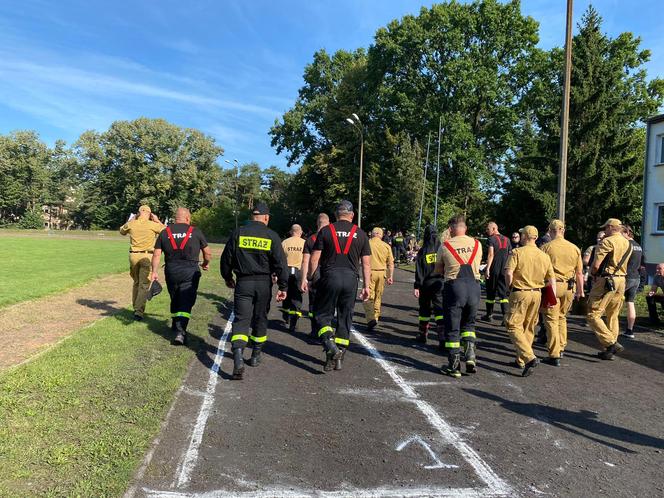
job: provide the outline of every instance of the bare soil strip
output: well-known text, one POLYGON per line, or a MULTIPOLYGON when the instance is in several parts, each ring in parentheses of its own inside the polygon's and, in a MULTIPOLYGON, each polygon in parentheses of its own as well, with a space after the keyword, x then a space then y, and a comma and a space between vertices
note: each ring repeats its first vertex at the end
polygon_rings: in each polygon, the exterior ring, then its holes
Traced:
POLYGON ((77 288, 72 289, 57 295, 15 304, 0 311, 0 336, 3 346, 0 350, 0 370, 19 364, 25 361, 82 328, 102 318, 115 314, 131 303, 131 280, 127 272, 104 277, 77 288))

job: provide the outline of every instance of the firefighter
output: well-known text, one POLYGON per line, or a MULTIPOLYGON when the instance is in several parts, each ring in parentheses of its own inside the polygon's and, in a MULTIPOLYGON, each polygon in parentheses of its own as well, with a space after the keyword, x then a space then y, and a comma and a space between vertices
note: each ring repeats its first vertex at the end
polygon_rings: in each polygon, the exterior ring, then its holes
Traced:
POLYGON ((544 361, 554 366, 560 366, 560 359, 563 355, 567 342, 567 315, 575 299, 584 298, 584 291, 583 266, 580 248, 564 239, 565 225, 561 220, 553 219, 549 226, 549 234, 552 240, 542 246, 541 250, 550 257, 556 280, 556 294, 557 302, 555 306, 543 310, 542 314, 547 336, 547 347, 549 355, 544 361))
POLYGON ((324 227, 329 225, 329 216, 325 213, 320 213, 317 218, 317 232, 311 235, 306 241, 303 250, 303 255, 300 276, 300 289, 305 288, 304 284, 306 281, 308 285, 306 286, 309 297, 309 310, 308 315, 311 325, 311 338, 317 338, 318 328, 316 324, 315 313, 315 309, 316 285, 320 276, 319 270, 309 277, 308 272, 311 254, 316 241, 318 232, 324 227))
POLYGON ((501 310, 503 317, 503 322, 506 315, 506 306, 509 301, 507 298, 507 287, 505 281, 504 270, 507 259, 512 249, 509 239, 500 233, 496 222, 488 222, 486 229, 486 233, 488 236, 488 251, 485 270, 486 288, 486 313, 482 318, 483 321, 492 322, 492 316, 495 302, 500 304, 501 310))
POLYGON ((523 369, 522 376, 526 377, 530 375, 539 362, 532 349, 535 330, 538 320, 543 288, 547 285, 555 285, 555 277, 550 257, 537 248, 538 232, 536 227, 528 225, 521 230, 522 247, 514 249, 508 260, 505 272, 507 286, 511 286, 509 301, 509 309, 506 319, 507 330, 516 350, 516 365, 523 369))
MULTIPOLYGON (((337 222, 319 231, 311 257, 309 274, 313 275, 320 265, 320 279, 317 285, 315 308, 318 336, 322 342, 325 353, 324 371, 341 370, 344 352, 350 343, 350 333, 361 265, 363 277, 363 288, 359 298, 365 302, 369 296, 369 284, 371 277, 371 251, 367 235, 352 222, 354 216, 352 203, 344 199, 337 206, 335 212, 337 222), (331 325, 336 309, 337 315, 337 326, 336 333, 331 325)), ((308 288, 306 280, 303 284, 303 292, 308 288)))
POLYGON ((162 251, 165 255, 165 278, 171 300, 170 307, 172 322, 172 329, 175 333, 174 344, 181 345, 185 344, 187 326, 191 317, 191 312, 196 300, 201 273, 199 269, 199 252, 203 254, 202 270, 208 271, 211 258, 211 252, 205 237, 199 229, 191 225, 191 215, 189 210, 185 208, 177 208, 175 215, 175 222, 162 231, 156 241, 151 263, 152 271, 150 277, 152 281, 158 280, 158 272, 162 251))
POLYGON ((443 277, 435 271, 437 256, 441 248, 441 244, 438 238, 435 226, 429 225, 424 229, 423 244, 416 255, 416 264, 414 288, 414 296, 419 300, 419 330, 416 340, 421 343, 426 343, 432 312, 436 325, 440 351, 444 352, 443 277))
POLYGON ((245 225, 236 229, 232 232, 221 256, 220 269, 222 277, 228 287, 234 290, 234 311, 235 315, 232 325, 231 342, 234 360, 233 378, 240 381, 244 376, 244 348, 251 342, 253 350, 249 362, 249 366, 257 366, 261 359, 261 350, 267 340, 267 313, 271 298, 272 274, 276 275, 278 290, 276 297, 278 303, 286 298, 286 290, 288 286, 288 275, 285 257, 279 236, 267 227, 270 217, 268 205, 259 202, 252 211, 252 219, 245 225))
POLYGON ((142 320, 144 315, 150 281, 151 260, 156 238, 165 227, 147 205, 141 205, 138 211, 138 216, 131 214, 127 223, 122 226, 119 230, 121 234, 130 236, 130 248, 129 252, 130 274, 133 280, 132 302, 134 313, 134 319, 138 321, 142 320))
POLYGON ((382 296, 386 282, 388 286, 393 284, 394 266, 394 260, 392 254, 391 247, 382 241, 383 231, 381 228, 377 227, 371 231, 370 247, 371 251, 371 279, 369 283, 369 287, 370 293, 369 298, 364 304, 368 332, 373 332, 378 323, 380 316, 382 296))
POLYGON ((619 315, 624 298, 627 263, 632 252, 630 243, 622 234, 622 224, 620 220, 611 217, 602 227, 606 235, 596 248, 594 258, 591 263, 590 270, 591 275, 595 277, 589 296, 587 318, 588 325, 593 329, 603 350, 598 353, 599 358, 605 360, 612 360, 614 355, 625 349, 617 340, 619 333, 619 315), (606 323, 601 319, 605 313, 606 323))
POLYGON ((440 367, 443 373, 455 378, 461 378, 460 366, 462 345, 467 373, 474 373, 476 369, 475 343, 476 339, 475 320, 480 300, 479 266, 482 258, 482 249, 479 241, 466 235, 467 228, 465 217, 458 215, 448 220, 451 238, 443 243, 435 271, 443 275, 444 281, 443 291, 445 335, 445 347, 448 353, 448 365, 440 367))
POLYGON ((300 279, 300 271, 302 264, 305 241, 302 237, 302 229, 300 225, 296 224, 291 226, 290 236, 281 243, 286 256, 289 276, 287 296, 282 305, 282 311, 288 319, 290 333, 295 332, 298 320, 302 315, 302 292, 299 287, 300 279))

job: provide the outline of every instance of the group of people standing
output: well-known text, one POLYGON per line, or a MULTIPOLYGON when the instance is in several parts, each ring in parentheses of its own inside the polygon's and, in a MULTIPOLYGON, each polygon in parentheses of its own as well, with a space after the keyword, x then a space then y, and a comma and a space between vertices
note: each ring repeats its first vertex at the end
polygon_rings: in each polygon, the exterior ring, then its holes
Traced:
MULTIPOLYGON (((251 347, 250 366, 260 365, 262 349, 267 341, 269 308, 275 284, 277 288, 276 301, 283 303, 281 311, 290 331, 295 331, 299 319, 305 316, 310 319, 312 336, 321 342, 324 352, 324 371, 340 370, 350 343, 354 309, 357 295, 364 304, 368 332, 373 332, 379 324, 382 293, 394 280, 395 256, 382 228, 374 228, 369 236, 353 222, 353 204, 345 200, 336 205, 334 223, 323 212, 317 217, 317 231, 304 240, 301 225, 292 225, 289 237, 282 241, 269 227, 270 209, 261 202, 253 208, 250 221, 231 232, 220 259, 220 272, 225 284, 235 292, 230 341, 234 359, 233 378, 244 378, 245 349, 251 347), (303 294, 309 293, 309 311, 303 309, 303 294)), ((481 320, 493 321, 494 305, 499 304, 504 322, 515 349, 515 366, 521 368, 523 377, 530 375, 539 362, 532 349, 538 320, 544 321, 549 364, 559 366, 567 344, 567 316, 574 300, 585 296, 581 249, 565 239, 565 224, 559 220, 551 220, 543 245, 536 226, 526 226, 509 239, 500 233, 494 221, 487 225, 488 251, 483 273, 486 283, 486 311, 481 320)), ((460 378, 462 362, 467 373, 476 373, 476 317, 481 303, 481 266, 483 251, 480 241, 468 235, 464 216, 450 218, 447 230, 439 237, 434 226, 427 226, 416 259, 414 293, 419 305, 417 342, 426 343, 433 318, 440 351, 448 357, 441 370, 450 377, 460 378)), ((185 344, 187 326, 196 297, 201 271, 209 268, 211 254, 203 234, 191 224, 189 210, 178 208, 174 223, 166 227, 143 205, 136 219, 132 219, 119 230, 131 236, 130 264, 134 285, 133 301, 136 320, 142 319, 150 283, 158 280, 158 266, 164 252, 166 281, 171 300, 172 327, 176 343, 185 344)), ((618 341, 618 315, 625 295, 627 270, 634 251, 626 229, 619 220, 611 218, 602 226, 605 236, 598 242, 589 265, 593 283, 589 294, 587 320, 603 348, 597 355, 606 361, 624 349, 618 341)))

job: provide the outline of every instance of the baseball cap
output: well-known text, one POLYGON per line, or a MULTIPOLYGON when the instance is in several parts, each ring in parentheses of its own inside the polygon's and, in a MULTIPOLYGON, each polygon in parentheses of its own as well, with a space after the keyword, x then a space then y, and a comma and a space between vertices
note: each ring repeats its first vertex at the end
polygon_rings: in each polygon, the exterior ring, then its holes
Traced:
POLYGON ((384 233, 381 227, 376 227, 372 229, 372 234, 374 234, 377 236, 382 238, 384 233))
POLYGON ((155 280, 153 280, 148 290, 147 296, 147 300, 149 301, 154 297, 160 293, 162 292, 163 288, 159 282, 155 280))
POLYGON ((139 207, 139 213, 151 213, 151 208, 147 205, 143 205, 139 207))
POLYGON ((266 203, 260 202, 254 206, 252 213, 254 215, 269 215, 270 213, 269 208, 266 203))
POLYGON ((534 226, 529 225, 524 227, 519 231, 523 234, 531 238, 537 238, 539 234, 537 228, 534 226))
POLYGON ((341 200, 336 207, 335 211, 338 212, 345 212, 352 213, 353 211, 353 205, 350 201, 346 200, 341 200))
POLYGON ((561 220, 557 219, 553 219, 550 223, 549 226, 549 230, 565 229, 565 225, 561 220))
POLYGON ((604 228, 608 226, 620 226, 623 224, 622 223, 619 219, 613 218, 609 218, 604 224, 600 226, 600 228, 604 228))

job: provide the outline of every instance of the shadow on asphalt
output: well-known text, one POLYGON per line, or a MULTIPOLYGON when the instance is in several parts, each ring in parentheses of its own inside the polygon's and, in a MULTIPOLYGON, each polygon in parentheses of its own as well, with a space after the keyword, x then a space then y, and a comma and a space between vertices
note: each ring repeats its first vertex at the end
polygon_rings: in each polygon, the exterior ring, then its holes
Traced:
POLYGON ((606 423, 597 419, 597 413, 585 410, 576 412, 535 403, 524 403, 512 401, 492 393, 470 388, 462 388, 466 393, 500 403, 502 407, 515 413, 538 420, 552 426, 572 433, 623 452, 633 454, 638 452, 620 445, 615 442, 605 440, 594 436, 598 436, 617 441, 664 450, 664 439, 606 423))

